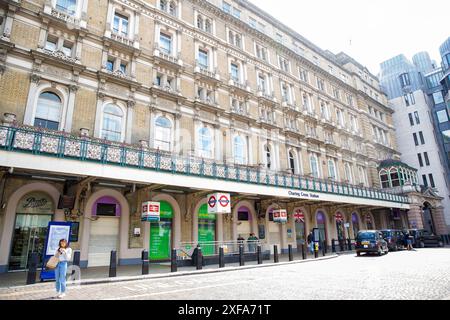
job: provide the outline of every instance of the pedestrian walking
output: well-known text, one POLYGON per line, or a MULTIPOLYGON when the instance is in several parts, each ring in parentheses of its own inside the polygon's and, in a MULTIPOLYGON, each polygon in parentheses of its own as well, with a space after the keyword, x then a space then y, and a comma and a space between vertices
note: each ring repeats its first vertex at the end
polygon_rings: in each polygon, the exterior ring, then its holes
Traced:
POLYGON ((414 250, 412 244, 413 239, 412 235, 407 235, 407 249, 408 251, 413 250, 414 250))
POLYGON ((57 298, 62 298, 65 296, 66 288, 66 278, 68 262, 72 259, 72 249, 68 245, 67 239, 61 239, 59 242, 59 246, 55 254, 55 256, 59 261, 55 269, 55 276, 56 284, 57 298))
POLYGON ((307 241, 310 253, 313 254, 314 254, 314 246, 313 237, 313 233, 312 231, 308 234, 307 239, 307 241))

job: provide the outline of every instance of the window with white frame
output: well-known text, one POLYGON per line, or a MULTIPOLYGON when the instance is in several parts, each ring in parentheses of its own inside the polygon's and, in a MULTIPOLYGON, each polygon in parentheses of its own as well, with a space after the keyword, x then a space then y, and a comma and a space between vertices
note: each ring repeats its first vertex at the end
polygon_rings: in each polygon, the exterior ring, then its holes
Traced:
POLYGON ((335 162, 333 159, 329 159, 328 162, 328 178, 334 181, 335 180, 337 180, 337 178, 335 162))
POLYGON ((258 81, 258 91, 260 91, 267 94, 268 93, 268 89, 267 76, 261 72, 258 72, 257 83, 258 81))
POLYGON ((367 185, 366 173, 364 167, 360 166, 358 166, 359 178, 359 183, 363 185, 367 185))
POLYGON ((212 24, 212 19, 201 14, 198 14, 197 17, 197 27, 202 30, 208 33, 212 33, 213 32, 212 28, 213 22, 212 24))
POLYGON ((289 167, 290 170, 292 174, 294 174, 296 173, 295 160, 295 155, 293 151, 291 149, 288 153, 289 167))
POLYGON ((246 144, 244 139, 240 136, 236 136, 234 139, 234 159, 235 163, 242 165, 243 165, 247 164, 246 155, 246 144))
POLYGON ((308 71, 302 68, 299 68, 299 72, 300 80, 307 83, 309 82, 308 77, 308 71))
POLYGON ((222 4, 222 10, 226 12, 227 13, 231 14, 232 7, 231 4, 230 4, 227 2, 223 1, 222 4))
POLYGON ((347 101, 348 105, 353 106, 353 96, 351 94, 347 94, 347 101))
POLYGON ((155 121, 154 142, 154 148, 159 149, 165 151, 171 151, 172 131, 172 126, 171 121, 167 118, 163 116, 158 116, 155 121))
POLYGON ((208 70, 209 68, 209 53, 207 50, 203 49, 199 49, 198 52, 198 61, 200 68, 208 70))
POLYGON ((231 77, 234 82, 241 83, 240 70, 239 65, 236 63, 231 63, 230 68, 231 73, 231 77))
POLYGON ((302 96, 302 98, 303 108, 309 112, 312 113, 313 111, 312 105, 310 100, 310 96, 308 94, 304 93, 302 96))
POLYGON ((198 130, 198 135, 199 153, 200 157, 208 158, 212 158, 213 151, 212 148, 212 138, 211 131, 208 127, 203 127, 198 130))
POLYGON ((279 67, 282 70, 286 72, 289 72, 290 70, 289 62, 286 58, 279 55, 278 57, 279 67))
POLYGON ((324 119, 329 120, 329 118, 330 118, 327 104, 323 101, 320 102, 320 107, 321 117, 324 119))
POLYGON ((343 111, 341 109, 337 108, 336 109, 336 117, 338 125, 342 126, 343 128, 345 124, 344 123, 343 111))
POLYGON ((268 61, 268 52, 267 48, 263 46, 258 43, 255 43, 255 47, 256 55, 259 59, 266 61, 268 61))
POLYGON ((353 179, 352 175, 351 168, 350 164, 346 162, 344 165, 345 178, 347 182, 351 184, 352 182, 353 184, 353 179))
POLYGON ((166 54, 171 55, 172 53, 172 36, 168 34, 164 33, 161 32, 160 35, 159 44, 160 50, 166 54))
POLYGON ((117 12, 115 12, 114 14, 113 27, 113 32, 122 36, 128 36, 129 19, 128 17, 124 15, 117 12))
POLYGON ((310 159, 311 175, 316 178, 320 178, 319 162, 318 159, 317 155, 313 154, 310 154, 310 159))
POLYGON ((291 103, 289 86, 285 83, 284 82, 280 82, 281 86, 281 89, 282 101, 289 103, 291 103))
POLYGON ((103 109, 102 119, 101 138, 112 141, 119 142, 123 140, 122 134, 123 130, 124 120, 124 115, 122 109, 118 106, 114 104, 107 104, 103 109))
POLYGON ((56 6, 55 6, 58 11, 61 11, 68 14, 72 16, 75 15, 77 7, 77 0, 57 0, 56 2, 56 6))
POLYGON ((62 107, 63 107, 61 98, 56 94, 49 91, 45 91, 39 95, 36 109, 34 122, 34 126, 39 127, 45 128, 53 130, 58 130, 60 125, 62 111, 62 107))
POLYGON ((237 18, 240 19, 241 15, 241 10, 237 9, 238 8, 233 7, 232 11, 232 15, 237 18))
POLYGON ((324 80, 318 77, 317 78, 317 88, 322 91, 325 91, 325 85, 324 80))
POLYGON ((63 37, 58 37, 52 34, 48 34, 47 37, 44 49, 52 52, 59 51, 61 52, 68 57, 72 57, 73 53, 74 43, 65 39, 61 38, 63 37))
POLYGON ((334 87, 333 90, 333 96, 337 99, 339 100, 340 98, 340 90, 338 88, 334 87))
POLYGON ((228 39, 229 43, 237 47, 242 49, 242 43, 243 43, 241 34, 232 30, 229 30, 228 35, 228 39))
POLYGON ((205 102, 209 104, 211 104, 215 103, 214 95, 214 91, 210 89, 202 87, 199 86, 197 92, 197 99, 198 99, 205 102))
POLYGON ((176 1, 170 0, 159 0, 159 9, 173 16, 177 16, 178 10, 178 4, 176 1))
POLYGON ((246 104, 244 101, 236 99, 237 98, 231 98, 231 111, 238 114, 245 115, 247 114, 247 109, 246 104))

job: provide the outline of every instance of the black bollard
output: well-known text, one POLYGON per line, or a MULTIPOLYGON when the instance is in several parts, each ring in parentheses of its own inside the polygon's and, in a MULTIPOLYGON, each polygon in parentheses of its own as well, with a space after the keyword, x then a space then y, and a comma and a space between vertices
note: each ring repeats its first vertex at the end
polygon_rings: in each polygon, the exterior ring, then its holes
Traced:
POLYGON ((344 245, 343 240, 339 239, 338 242, 339 240, 340 252, 344 251, 344 245))
POLYGON ((143 250, 141 255, 142 265, 142 275, 146 275, 149 274, 149 260, 148 251, 144 250, 143 250))
POLYGON ((333 239, 331 240, 332 248, 332 253, 336 253, 335 240, 333 239))
POLYGON ((117 252, 114 250, 111 251, 110 260, 109 273, 109 277, 116 277, 117 261, 116 262, 117 252))
POLYGON ((197 257, 197 264, 196 268, 197 270, 201 270, 203 265, 203 255, 200 247, 198 248, 197 257))
POLYGON ((239 248, 239 262, 240 266, 244 266, 245 262, 244 261, 244 249, 243 245, 240 245, 239 248))
POLYGON ((352 251, 351 239, 347 239, 348 247, 348 251, 352 251))
POLYGON ((302 259, 305 260, 306 258, 306 251, 305 253, 306 249, 305 251, 306 243, 302 245, 302 259))
POLYGON ((177 251, 176 249, 172 249, 171 252, 171 272, 177 272, 177 251))
POLYGON ((258 245, 257 248, 257 256, 258 264, 262 264, 263 262, 262 256, 262 252, 261 245, 258 245))
POLYGON ((225 267, 224 253, 224 249, 221 245, 221 247, 219 247, 219 268, 221 268, 225 267))
POLYGON ((293 261, 294 260, 293 258, 293 254, 292 245, 290 244, 289 243, 288 247, 289 261, 293 261))
MULTIPOLYGON (((71 265, 76 266, 79 268, 80 266, 81 254, 79 250, 75 251, 74 250, 73 264, 71 265)), ((72 270, 72 274, 70 275, 74 275, 75 274, 75 270, 72 270)))
POLYGON ((38 254, 34 252, 32 254, 31 252, 29 263, 27 275, 27 279, 26 283, 27 285, 36 283, 36 279, 38 260, 38 254))
POLYGON ((322 253, 324 257, 326 254, 326 245, 327 247, 326 241, 323 241, 322 249, 322 253))
POLYGON ((274 245, 274 263, 278 263, 279 261, 278 253, 278 249, 277 245, 274 245))

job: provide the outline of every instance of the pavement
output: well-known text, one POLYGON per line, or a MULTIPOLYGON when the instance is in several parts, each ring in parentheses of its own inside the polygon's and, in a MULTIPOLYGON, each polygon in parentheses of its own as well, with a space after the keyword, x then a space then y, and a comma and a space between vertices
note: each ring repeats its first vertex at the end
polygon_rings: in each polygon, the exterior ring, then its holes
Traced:
MULTIPOLYGON (((80 269, 80 276, 73 279, 74 280, 78 280, 77 284, 106 282, 123 281, 124 279, 128 280, 133 278, 142 279, 142 269, 141 265, 130 265, 126 266, 117 266, 116 277, 109 278, 109 267, 93 267, 80 269)), ((143 277, 161 277, 174 275, 183 275, 190 272, 197 272, 196 267, 192 266, 184 267, 178 267, 178 273, 171 273, 170 265, 169 261, 164 263, 151 263, 149 266, 149 275, 143 277)), ((27 272, 12 272, 0 274, 0 288, 9 288, 26 285, 27 272)), ((28 285, 28 287, 46 284, 50 282, 40 283, 40 273, 38 270, 36 277, 36 284, 32 285, 28 285)), ((207 265, 202 268, 209 272, 218 269, 218 265, 207 265)), ((280 254, 279 259, 280 263, 288 261, 288 254, 280 254)), ((246 261, 245 266, 257 266, 257 261, 246 261)), ((294 253, 294 259, 297 261, 302 259, 301 254, 298 253, 294 253)), ((225 267, 239 267, 239 263, 228 263, 225 267)), ((264 260, 263 265, 273 262, 273 255, 270 260, 264 260)), ((313 259, 313 255, 307 254, 307 259, 313 259)), ((323 256, 321 252, 319 257, 323 256)), ((331 253, 326 254, 331 256, 331 253)))
MULTIPOLYGON (((265 262, 262 267, 251 265, 243 267, 230 266, 220 271, 216 269, 188 272, 182 276, 176 276, 177 272, 164 277, 153 274, 152 278, 128 280, 69 286, 65 299, 72 300, 225 300, 354 300, 441 300, 450 298, 450 248, 429 248, 412 251, 393 252, 383 256, 365 256, 358 257, 354 254, 332 255, 316 260, 310 259, 304 261, 282 262, 275 264, 265 262)), ((0 299, 11 300, 53 300, 55 295, 52 283, 0 289, 0 299)))

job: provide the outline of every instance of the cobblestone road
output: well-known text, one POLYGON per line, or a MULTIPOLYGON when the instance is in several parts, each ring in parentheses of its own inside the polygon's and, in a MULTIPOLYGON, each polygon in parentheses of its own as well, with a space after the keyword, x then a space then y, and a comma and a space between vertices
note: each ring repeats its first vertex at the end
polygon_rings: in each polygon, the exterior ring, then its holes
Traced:
MULTIPOLYGON (((450 248, 440 248, 436 249, 420 249, 416 251, 393 252, 383 257, 344 255, 337 258, 328 260, 227 272, 177 277, 91 285, 71 286, 65 299, 204 299, 365 299, 448 299, 450 295, 450 248)), ((0 299, 51 299, 54 294, 52 284, 40 285, 42 286, 0 289, 0 299)))

